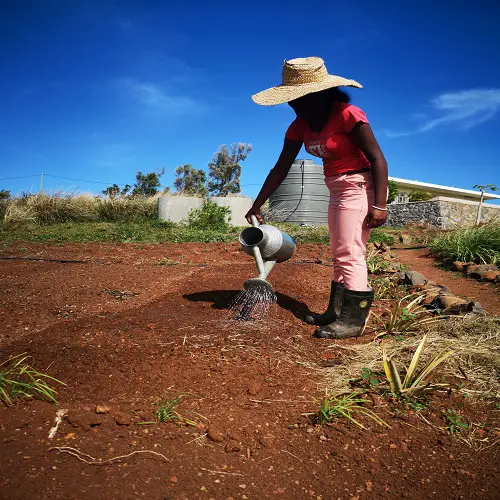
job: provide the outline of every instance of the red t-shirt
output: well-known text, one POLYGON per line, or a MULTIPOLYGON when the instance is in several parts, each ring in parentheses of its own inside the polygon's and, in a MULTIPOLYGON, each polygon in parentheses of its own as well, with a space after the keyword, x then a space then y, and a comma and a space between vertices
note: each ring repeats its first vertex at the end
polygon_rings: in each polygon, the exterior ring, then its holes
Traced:
POLYGON ((349 134, 357 123, 369 123, 365 113, 356 106, 345 103, 338 103, 332 107, 332 111, 328 120, 321 132, 316 133, 311 130, 306 119, 300 117, 294 120, 286 132, 286 138, 295 141, 302 141, 307 152, 314 156, 322 158, 325 176, 335 176, 353 170, 358 170, 370 167, 370 163, 349 134))

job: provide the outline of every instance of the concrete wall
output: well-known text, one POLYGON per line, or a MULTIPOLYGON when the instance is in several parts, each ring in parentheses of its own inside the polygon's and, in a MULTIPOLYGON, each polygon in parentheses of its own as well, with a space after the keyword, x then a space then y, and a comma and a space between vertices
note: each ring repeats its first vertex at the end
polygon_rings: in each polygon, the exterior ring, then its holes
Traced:
MULTIPOLYGON (((462 227, 469 227, 475 225, 478 207, 478 203, 469 201, 461 201, 451 198, 441 197, 437 197, 425 202, 394 203, 388 206, 388 220, 387 225, 392 226, 403 226, 409 223, 414 222, 422 223, 445 229, 452 229, 462 227)), ((500 206, 489 204, 483 204, 482 211, 481 222, 486 222, 495 218, 500 218, 500 206)))
MULTIPOLYGON (((202 208, 204 198, 179 196, 166 196, 159 197, 158 204, 158 214, 160 219, 169 221, 179 223, 187 219, 189 212, 194 209, 202 208)), ((231 225, 236 226, 244 226, 248 224, 244 216, 251 207, 253 202, 252 198, 242 197, 213 197, 209 200, 220 206, 225 206, 231 208, 231 225)))

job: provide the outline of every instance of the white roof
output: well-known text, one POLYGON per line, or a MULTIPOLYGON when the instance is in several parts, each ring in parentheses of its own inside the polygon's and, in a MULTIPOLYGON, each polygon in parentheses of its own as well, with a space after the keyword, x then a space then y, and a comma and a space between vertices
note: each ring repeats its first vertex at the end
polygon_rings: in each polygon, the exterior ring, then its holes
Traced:
MULTIPOLYGON (((417 181, 398 178, 393 177, 389 177, 389 180, 395 181, 399 185, 403 187, 433 189, 431 190, 449 194, 464 195, 475 198, 480 199, 481 193, 477 191, 440 185, 417 181)), ((500 199, 500 195, 495 194, 486 192, 484 194, 484 199, 500 199)))

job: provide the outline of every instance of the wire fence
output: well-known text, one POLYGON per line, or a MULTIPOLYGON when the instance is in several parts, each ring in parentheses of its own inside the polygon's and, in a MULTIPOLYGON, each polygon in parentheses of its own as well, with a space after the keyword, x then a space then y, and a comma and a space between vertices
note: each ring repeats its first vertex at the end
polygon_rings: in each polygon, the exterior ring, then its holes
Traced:
MULTIPOLYGON (((4 177, 0 177, 0 182, 13 180, 33 178, 38 178, 40 181, 40 186, 39 191, 41 192, 43 189, 43 183, 46 178, 58 179, 62 180, 75 182, 89 184, 107 186, 109 187, 117 185, 120 189, 131 185, 129 184, 122 184, 114 182, 108 181, 102 181, 74 178, 50 174, 44 173, 39 174, 32 174, 20 176, 4 177)), ((249 184, 243 184, 239 185, 243 188, 244 187, 259 186, 262 184, 256 183, 251 183, 249 184)), ((170 186, 160 186, 160 190, 170 186)), ((64 189, 64 186, 60 186, 60 189, 64 189)), ((2 186, 0 186, 1 189, 6 189, 2 186)), ((74 185, 70 188, 74 189, 74 185)))

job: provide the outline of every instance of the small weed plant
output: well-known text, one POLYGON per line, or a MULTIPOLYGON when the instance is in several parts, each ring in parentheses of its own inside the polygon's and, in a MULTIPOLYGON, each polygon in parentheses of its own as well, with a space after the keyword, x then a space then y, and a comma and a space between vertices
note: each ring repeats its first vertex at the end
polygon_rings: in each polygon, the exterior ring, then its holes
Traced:
POLYGON ((389 277, 383 276, 385 277, 370 278, 370 284, 374 290, 375 296, 375 300, 393 299, 397 298, 399 289, 396 284, 395 280, 389 277))
POLYGON ((468 424, 462 420, 462 417, 458 414, 449 409, 448 408, 444 416, 448 425, 449 432, 453 434, 458 432, 461 430, 470 428, 468 424))
POLYGON ((140 424, 147 424, 162 423, 173 422, 179 424, 184 424, 192 426, 197 426, 196 422, 186 418, 179 413, 176 409, 179 406, 184 395, 180 394, 170 400, 162 400, 158 406, 153 413, 155 420, 154 422, 143 422, 140 424))
POLYGON ((362 393, 354 392, 350 394, 336 397, 328 396, 322 400, 319 411, 316 413, 306 415, 312 416, 322 425, 326 424, 338 418, 345 418, 359 427, 366 430, 366 427, 353 416, 357 415, 366 416, 378 424, 389 428, 388 424, 371 410, 363 406, 361 406, 369 401, 362 397, 362 393))
POLYGON ((446 350, 436 353, 429 359, 425 365, 419 368, 421 358, 427 339, 427 335, 424 335, 413 356, 404 376, 392 358, 387 355, 386 348, 384 342, 382 346, 383 364, 385 375, 392 393, 396 398, 407 397, 418 397, 427 392, 448 386, 448 384, 431 384, 430 380, 435 375, 436 369, 454 352, 450 350, 446 350))
POLYGON ((172 266, 177 265, 180 263, 176 261, 167 257, 166 257, 158 260, 155 264, 158 266, 172 266))
POLYGON ((35 398, 52 402, 58 404, 56 397, 57 391, 48 383, 53 382, 64 385, 64 383, 48 375, 35 370, 27 361, 31 358, 25 353, 12 357, 0 364, 0 399, 7 403, 11 403, 12 399, 22 397, 35 398))
POLYGON ((367 253, 366 258, 366 262, 368 270, 370 274, 381 274, 387 271, 390 266, 390 262, 384 259, 380 251, 376 248, 371 248, 367 253))
POLYGON ((435 316, 432 311, 420 305, 424 297, 423 293, 415 297, 413 294, 404 297, 394 305, 392 310, 386 309, 386 315, 379 315, 373 314, 377 323, 376 329, 380 330, 377 337, 393 334, 399 334, 412 331, 416 331, 429 325, 445 319, 445 316, 435 316))
POLYGON ((170 421, 176 421, 180 419, 180 415, 174 410, 180 403, 182 399, 183 395, 179 395, 169 401, 164 399, 159 406, 154 412, 154 417, 158 422, 163 423, 170 421))
POLYGON ((229 228, 229 224, 231 217, 231 211, 229 207, 220 206, 208 199, 205 199, 201 209, 195 209, 191 210, 188 216, 187 223, 188 227, 192 229, 221 231, 227 231, 229 228))
POLYGON ((363 383, 369 387, 373 388, 377 386, 381 383, 381 373, 377 372, 374 372, 370 369, 366 367, 362 368, 361 376, 363 383))

